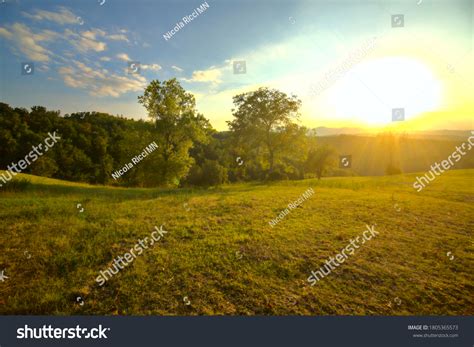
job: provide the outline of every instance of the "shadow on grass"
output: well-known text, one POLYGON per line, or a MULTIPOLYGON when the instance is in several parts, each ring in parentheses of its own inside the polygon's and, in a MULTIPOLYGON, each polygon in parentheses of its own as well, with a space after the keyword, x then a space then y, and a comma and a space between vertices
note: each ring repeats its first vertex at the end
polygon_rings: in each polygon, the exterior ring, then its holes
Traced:
POLYGON ((124 188, 106 187, 102 186, 98 187, 91 186, 89 187, 83 187, 62 185, 50 184, 31 184, 27 189, 23 190, 23 193, 29 193, 53 195, 84 195, 92 197, 115 200, 145 200, 154 199, 165 196, 176 195, 199 195, 204 194, 209 191, 203 189, 185 188, 180 189, 160 188, 124 188))
POLYGON ((410 178, 403 175, 398 176, 366 177, 358 177, 342 178, 338 177, 324 178, 320 180, 314 179, 275 181, 266 181, 238 182, 216 187, 152 188, 129 188, 109 186, 99 186, 87 185, 89 186, 72 185, 57 183, 28 182, 28 184, 21 186, 21 189, 6 189, 2 191, 6 193, 19 194, 56 195, 60 196, 69 195, 79 195, 98 198, 122 201, 127 200, 150 200, 168 196, 173 196, 187 198, 190 196, 200 196, 212 194, 218 194, 227 196, 244 192, 251 192, 257 189, 265 188, 300 187, 305 190, 310 187, 319 188, 360 190, 369 188, 374 189, 392 189, 396 186, 406 190, 411 184, 410 178))

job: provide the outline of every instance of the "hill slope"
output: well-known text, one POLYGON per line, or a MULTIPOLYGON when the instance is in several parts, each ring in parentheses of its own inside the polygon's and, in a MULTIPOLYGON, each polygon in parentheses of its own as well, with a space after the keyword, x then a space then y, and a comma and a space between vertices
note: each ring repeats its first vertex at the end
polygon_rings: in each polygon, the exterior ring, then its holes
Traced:
POLYGON ((389 315, 465 315, 474 313, 473 201, 473 169, 445 172, 420 193, 416 193, 412 185, 415 176, 337 178, 282 182, 269 185, 251 184, 231 185, 209 190, 191 190, 125 189, 93 186, 32 177, 32 186, 21 192, 0 192, 0 268, 8 277, 0 286, 0 314, 108 314, 209 315, 218 314, 301 315, 366 314, 389 315), (328 257, 334 256, 366 228, 366 224, 375 225, 380 234, 363 245, 342 264, 312 287, 307 281, 311 271, 319 269, 328 257), (95 281, 100 272, 111 266, 114 259, 122 255, 161 224, 168 233, 102 286, 95 281), (316 193, 291 212, 273 228, 268 223, 311 186, 316 193))

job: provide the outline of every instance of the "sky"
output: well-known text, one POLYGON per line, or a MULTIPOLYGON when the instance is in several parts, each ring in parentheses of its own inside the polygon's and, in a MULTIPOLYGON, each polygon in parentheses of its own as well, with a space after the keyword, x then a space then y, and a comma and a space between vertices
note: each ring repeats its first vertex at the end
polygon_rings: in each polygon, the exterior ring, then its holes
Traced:
POLYGON ((0 0, 0 100, 16 107, 46 106, 63 114, 84 111, 98 111, 138 119, 147 119, 147 112, 136 100, 150 81, 177 78, 184 88, 195 95, 198 111, 206 117, 217 130, 227 130, 227 121, 232 120, 233 96, 262 87, 276 88, 302 100, 300 123, 308 127, 363 127, 369 129, 431 130, 436 129, 473 130, 474 109, 473 0, 425 0, 375 1, 327 0, 323 1, 231 0, 207 1, 208 7, 185 24, 182 17, 191 15, 204 1, 98 0, 46 1, 0 0), (245 61, 246 73, 234 73, 234 62, 245 61), (180 22, 184 24, 168 40, 163 37, 180 22), (135 74, 129 67, 132 62, 138 62, 140 70, 135 74), (34 70, 26 69, 34 64, 34 70))

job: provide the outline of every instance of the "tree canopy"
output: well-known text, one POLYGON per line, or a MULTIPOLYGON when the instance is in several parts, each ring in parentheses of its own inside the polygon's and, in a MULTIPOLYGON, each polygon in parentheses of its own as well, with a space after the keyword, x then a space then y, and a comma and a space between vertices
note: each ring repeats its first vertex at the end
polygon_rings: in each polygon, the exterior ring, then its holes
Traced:
POLYGON ((299 109, 302 102, 295 96, 290 96, 278 90, 262 87, 255 91, 241 94, 234 97, 233 120, 228 122, 229 127, 240 146, 247 147, 245 151, 255 153, 255 160, 262 159, 261 165, 267 169, 267 177, 271 177, 277 164, 282 164, 285 160, 285 156, 296 154, 291 149, 299 141, 305 141, 305 128, 299 126, 296 122, 299 117, 299 109))

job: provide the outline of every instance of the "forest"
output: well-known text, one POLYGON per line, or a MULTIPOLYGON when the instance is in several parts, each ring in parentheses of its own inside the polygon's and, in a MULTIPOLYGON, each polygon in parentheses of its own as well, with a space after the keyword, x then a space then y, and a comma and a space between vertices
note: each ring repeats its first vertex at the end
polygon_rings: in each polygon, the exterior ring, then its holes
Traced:
POLYGON ((22 173, 94 184, 114 184, 143 187, 171 186, 175 187, 187 185, 208 186, 229 182, 258 180, 293 179, 304 178, 306 166, 310 165, 307 155, 315 157, 316 152, 309 152, 309 146, 316 139, 306 134, 306 129, 296 124, 300 101, 281 92, 265 88, 234 97, 236 108, 233 121, 229 123, 230 131, 217 132, 203 115, 197 112, 194 96, 184 90, 175 78, 164 82, 152 81, 138 101, 148 110, 149 120, 133 120, 98 112, 78 112, 61 116, 60 111, 49 110, 41 106, 33 106, 30 111, 24 108, 13 108, 4 103, 0 103, 0 168, 5 168, 11 163, 17 161, 30 151, 31 147, 44 139, 51 130, 57 131, 61 139, 52 150, 46 153, 22 173), (152 142, 158 144, 158 149, 117 181, 113 179, 112 173, 122 167, 152 142))
MULTIPOLYGON (((278 90, 266 88, 234 96, 233 120, 228 121, 229 131, 215 131, 206 117, 197 111, 194 95, 184 90, 176 79, 164 81, 153 80, 138 99, 148 112, 148 120, 134 120, 99 112, 78 112, 62 116, 60 111, 48 110, 44 107, 16 108, 0 102, 0 169, 6 169, 8 165, 19 160, 52 131, 57 131, 62 139, 22 173, 92 184, 149 187, 213 186, 229 182, 252 181, 297 180, 312 177, 397 174, 424 170, 431 162, 446 155, 457 141, 440 141, 412 138, 383 133, 376 136, 346 135, 318 137, 316 132, 299 125, 299 110, 302 102, 294 95, 289 96, 278 90), (118 170, 146 148, 152 142, 159 147, 144 160, 116 181, 111 174, 118 170), (347 168, 339 166, 338 159, 340 155, 352 155, 353 166, 347 168)), ((469 168, 474 166, 472 155, 468 155, 457 168, 469 168)))

